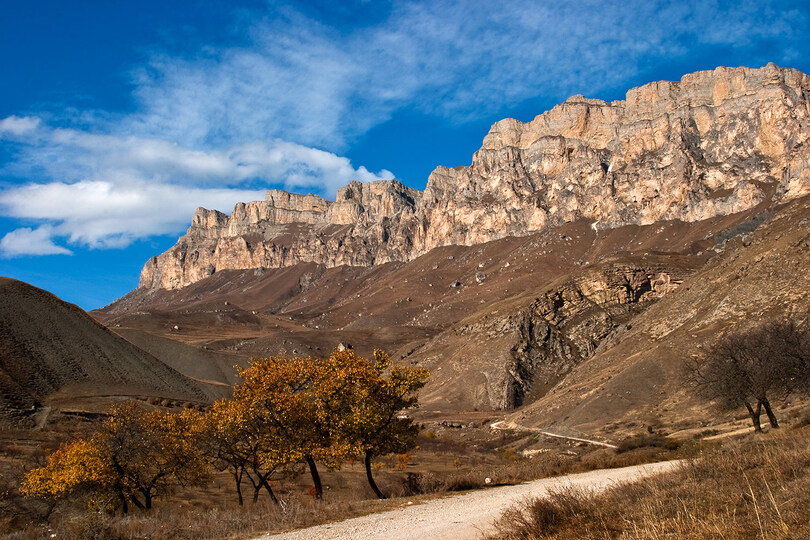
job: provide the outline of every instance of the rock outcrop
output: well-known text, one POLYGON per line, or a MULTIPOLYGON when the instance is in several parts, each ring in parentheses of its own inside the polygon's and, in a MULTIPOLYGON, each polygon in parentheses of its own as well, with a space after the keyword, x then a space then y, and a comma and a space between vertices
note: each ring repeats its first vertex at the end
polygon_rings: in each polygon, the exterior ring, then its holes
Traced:
POLYGON ((696 221, 747 210, 769 199, 778 203, 810 193, 807 141, 810 136, 810 76, 771 64, 761 69, 725 68, 685 75, 680 82, 659 81, 629 90, 624 101, 609 102, 575 96, 526 124, 511 118, 495 123, 469 167, 437 168, 430 176, 424 193, 393 181, 352 183, 338 191, 334 203, 315 196, 269 191, 264 201, 238 204, 231 215, 199 208, 186 235, 169 251, 148 261, 142 272, 140 287, 178 289, 225 269, 284 267, 310 261, 330 267, 342 265, 369 266, 391 261, 408 261, 444 244, 472 245, 508 236, 520 236, 575 220, 591 220, 598 229, 669 220, 696 221))
POLYGON ((523 306, 483 313, 466 323, 448 330, 434 341, 436 345, 448 340, 451 344, 447 347, 427 346, 425 354, 414 355, 427 363, 439 384, 427 390, 428 400, 433 390, 443 394, 462 393, 470 408, 510 410, 541 397, 558 383, 575 367, 589 358, 619 330, 663 296, 677 289, 682 281, 678 278, 673 279, 662 258, 656 265, 643 267, 635 266, 619 261, 602 264, 582 271, 551 287, 523 306), (484 376, 475 382, 464 377, 465 388, 451 391, 442 382, 452 385, 457 376, 455 372, 448 377, 442 368, 455 363, 484 376))

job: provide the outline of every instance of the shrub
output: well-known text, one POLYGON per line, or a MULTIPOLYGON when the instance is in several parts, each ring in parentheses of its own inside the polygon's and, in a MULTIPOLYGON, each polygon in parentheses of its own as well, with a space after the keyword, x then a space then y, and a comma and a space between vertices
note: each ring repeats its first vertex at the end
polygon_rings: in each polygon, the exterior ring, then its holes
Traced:
POLYGON ((659 434, 641 434, 624 440, 620 442, 617 449, 617 453, 622 453, 641 448, 659 448, 672 451, 680 448, 682 442, 659 434))

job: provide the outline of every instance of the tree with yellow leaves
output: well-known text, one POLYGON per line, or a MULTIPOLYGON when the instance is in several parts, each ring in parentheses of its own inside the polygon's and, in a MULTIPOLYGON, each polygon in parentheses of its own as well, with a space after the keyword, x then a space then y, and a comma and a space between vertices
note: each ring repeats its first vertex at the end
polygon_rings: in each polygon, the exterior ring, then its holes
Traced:
POLYGON ((394 453, 405 453, 415 447, 418 428, 402 411, 418 406, 416 393, 423 387, 429 374, 425 369, 393 365, 388 355, 381 350, 374 350, 374 361, 357 356, 352 349, 334 352, 327 361, 331 375, 322 379, 320 393, 337 397, 339 414, 332 415, 337 419, 333 424, 333 437, 339 446, 350 449, 352 453, 363 457, 368 482, 377 497, 381 499, 385 498, 373 478, 371 466, 373 458, 394 453))
POLYGON ((96 493, 101 490, 109 491, 114 483, 114 473, 111 462, 100 450, 97 440, 79 439, 68 443, 64 443, 48 457, 46 466, 34 469, 27 474, 23 481, 20 490, 23 495, 56 502, 78 492, 96 493))
POLYGON ((312 476, 316 498, 321 499, 323 491, 316 463, 320 461, 330 467, 336 467, 340 461, 340 455, 332 446, 329 419, 320 414, 313 390, 319 377, 318 361, 311 358, 293 358, 287 359, 271 357, 253 360, 249 368, 238 368, 238 374, 244 381, 234 388, 233 399, 256 411, 266 425, 283 443, 284 458, 289 463, 306 463, 312 476))
POLYGON ((144 412, 134 401, 113 407, 98 431, 88 439, 81 439, 62 446, 49 457, 46 466, 31 470, 24 480, 21 490, 26 495, 56 500, 84 491, 96 497, 109 493, 116 498, 123 512, 127 514, 130 503, 141 509, 151 509, 153 497, 175 483, 186 484, 195 483, 204 477, 206 465, 202 455, 191 442, 191 417, 189 411, 176 415, 156 411, 144 412))
POLYGON ((234 479, 239 505, 243 505, 242 482, 244 476, 248 478, 254 488, 253 503, 257 502, 261 489, 265 488, 274 503, 279 503, 270 485, 270 478, 272 474, 289 463, 297 455, 289 445, 289 441, 280 435, 278 426, 273 425, 254 402, 247 400, 221 399, 214 403, 210 411, 201 418, 200 440, 202 449, 212 460, 215 467, 219 470, 229 470, 234 479))
MULTIPOLYGON (((248 411, 269 437, 276 449, 275 463, 306 463, 312 476, 316 498, 322 498, 322 487, 316 461, 337 469, 343 461, 354 456, 363 456, 370 485, 378 497, 384 498, 371 475, 371 462, 375 456, 406 452, 414 447, 417 430, 410 419, 400 416, 401 411, 417 406, 416 393, 424 384, 429 372, 423 369, 394 366, 387 355, 379 350, 375 351, 373 360, 362 358, 351 349, 334 351, 327 359, 297 358, 285 359, 274 357, 253 360, 250 367, 238 369, 243 382, 235 387, 233 397, 235 410, 248 411)), ((245 435, 235 435, 236 440, 245 435)))

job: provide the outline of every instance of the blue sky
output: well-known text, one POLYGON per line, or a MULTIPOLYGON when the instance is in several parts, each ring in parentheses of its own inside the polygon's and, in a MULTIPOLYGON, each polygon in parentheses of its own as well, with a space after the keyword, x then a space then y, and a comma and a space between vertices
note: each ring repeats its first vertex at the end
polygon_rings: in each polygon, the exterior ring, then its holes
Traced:
POLYGON ((169 248, 185 230, 197 205, 230 212, 235 202, 262 199, 265 188, 280 188, 332 198, 337 188, 352 180, 397 179, 422 190, 433 167, 467 165, 491 124, 505 116, 527 121, 574 94, 620 100, 629 87, 720 65, 759 67, 769 62, 810 72, 810 4, 805 1, 752 2, 468 1, 391 2, 372 0, 285 2, 250 0, 97 0, 5 1, 0 23, 0 274, 22 279, 88 309, 104 306, 135 287, 144 260, 169 248))

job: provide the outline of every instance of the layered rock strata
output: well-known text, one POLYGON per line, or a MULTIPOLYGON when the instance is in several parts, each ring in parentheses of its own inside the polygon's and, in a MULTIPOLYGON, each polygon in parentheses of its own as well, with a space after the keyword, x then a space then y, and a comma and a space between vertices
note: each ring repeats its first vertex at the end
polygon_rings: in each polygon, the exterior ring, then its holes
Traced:
POLYGON ((669 220, 695 221, 747 210, 769 198, 777 203, 810 193, 807 139, 810 135, 810 76, 770 64, 762 69, 724 68, 685 75, 679 82, 659 81, 629 90, 624 101, 607 102, 575 96, 527 123, 508 118, 493 125, 468 167, 438 167, 430 176, 424 193, 395 181, 352 183, 338 191, 336 201, 269 190, 264 201, 238 204, 231 215, 199 208, 186 235, 169 251, 148 261, 141 274, 140 287, 177 289, 204 278, 219 270, 290 266, 305 261, 331 266, 348 265, 368 266, 396 260, 407 261, 445 244, 472 245, 508 236, 518 236, 581 219, 593 221, 596 229, 669 220))

